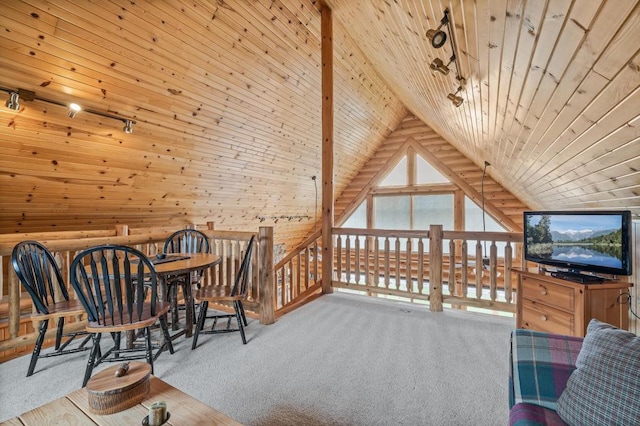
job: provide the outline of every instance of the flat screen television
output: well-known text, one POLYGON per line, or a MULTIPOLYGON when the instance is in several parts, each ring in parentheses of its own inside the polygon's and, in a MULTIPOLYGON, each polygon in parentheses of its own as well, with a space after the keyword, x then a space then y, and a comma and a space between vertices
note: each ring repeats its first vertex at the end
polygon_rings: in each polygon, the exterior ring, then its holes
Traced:
POLYGON ((631 211, 529 211, 524 213, 524 254, 527 261, 563 268, 572 273, 586 272, 628 276, 632 274, 631 231, 631 211))

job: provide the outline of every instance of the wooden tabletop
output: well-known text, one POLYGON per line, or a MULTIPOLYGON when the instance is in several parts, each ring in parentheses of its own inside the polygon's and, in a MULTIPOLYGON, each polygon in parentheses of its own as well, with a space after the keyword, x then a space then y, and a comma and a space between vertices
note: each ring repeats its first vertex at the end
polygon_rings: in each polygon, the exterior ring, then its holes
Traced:
POLYGON ((88 395, 85 387, 58 399, 8 420, 0 424, 4 426, 56 425, 60 424, 69 425, 104 425, 108 426, 141 425, 143 418, 148 415, 150 406, 153 402, 160 401, 166 402, 167 410, 170 414, 170 418, 164 425, 181 425, 186 426, 202 424, 211 425, 226 425, 233 426, 241 424, 225 415, 161 380, 152 375, 150 385, 150 393, 142 402, 130 408, 114 414, 104 415, 91 414, 88 403, 88 395))
POLYGON ((158 274, 179 274, 204 269, 217 264, 221 261, 220 256, 206 253, 196 253, 192 254, 166 254, 167 258, 174 256, 188 256, 188 258, 174 261, 167 261, 160 263, 154 265, 155 269, 158 274))

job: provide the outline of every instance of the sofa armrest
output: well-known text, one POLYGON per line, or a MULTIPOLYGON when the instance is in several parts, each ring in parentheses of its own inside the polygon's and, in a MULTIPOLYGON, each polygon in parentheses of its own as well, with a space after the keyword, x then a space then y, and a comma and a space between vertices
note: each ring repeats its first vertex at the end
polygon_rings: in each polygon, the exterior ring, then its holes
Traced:
POLYGON ((519 329, 513 331, 511 337, 509 391, 509 409, 520 403, 528 403, 538 405, 552 410, 556 410, 556 402, 565 388, 569 377, 575 369, 575 363, 582 345, 583 338, 534 331, 530 330, 519 329))

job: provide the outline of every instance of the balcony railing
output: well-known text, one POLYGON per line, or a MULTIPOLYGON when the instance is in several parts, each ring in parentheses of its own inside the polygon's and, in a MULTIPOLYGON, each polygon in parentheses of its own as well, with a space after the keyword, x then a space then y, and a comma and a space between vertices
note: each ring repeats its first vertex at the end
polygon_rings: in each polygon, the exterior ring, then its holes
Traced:
MULTIPOLYGON (((176 229, 130 229, 125 225, 121 225, 112 230, 61 232, 0 235, 0 322, 5 323, 7 332, 4 340, 0 341, 0 355, 4 351, 27 346, 35 342, 36 334, 30 331, 28 315, 33 311, 31 299, 20 283, 11 265, 11 255, 14 245, 25 240, 37 240, 44 244, 55 256, 66 283, 71 297, 76 298, 69 281, 69 267, 76 254, 86 248, 102 244, 121 244, 134 247, 150 256, 162 251, 163 242, 176 229)), ((205 285, 212 284, 232 286, 241 260, 243 251, 251 237, 255 235, 260 243, 253 252, 251 262, 251 272, 248 284, 248 299, 245 305, 248 314, 268 323, 270 318, 274 317, 272 301, 273 296, 272 287, 272 251, 264 248, 273 246, 272 228, 260 228, 259 232, 241 232, 219 231, 214 229, 210 223, 207 228, 198 226, 210 239, 212 253, 219 255, 222 260, 218 265, 207 270, 203 278, 205 285), (260 283, 264 283, 269 289, 261 288, 260 283)), ((36 330, 39 324, 33 324, 36 330)), ((51 334, 56 332, 52 329, 51 334)))
MULTIPOLYGON (((427 231, 378 230, 333 228, 334 247, 332 286, 372 294, 381 294, 428 301, 433 311, 442 310, 443 303, 453 306, 473 306, 508 312, 515 312, 513 295, 515 279, 512 269, 521 266, 522 234, 444 231, 440 225, 434 225, 427 231)), ((320 231, 313 234, 277 264, 273 265, 273 228, 260 228, 259 232, 233 232, 216 230, 210 225, 198 228, 209 236, 213 253, 222 256, 222 262, 204 275, 205 284, 232 285, 244 248, 252 235, 258 235, 259 244, 253 255, 247 311, 267 325, 279 316, 322 294, 322 240, 320 231)), ((80 250, 100 244, 121 244, 133 246, 151 256, 162 250, 162 243, 175 229, 133 229, 121 224, 112 230, 0 235, 0 322, 6 323, 6 337, 0 344, 0 352, 32 344, 35 339, 28 317, 33 308, 27 293, 23 291, 10 263, 11 252, 15 244, 23 240, 34 239, 44 243, 55 255, 66 279, 71 261, 80 250)))
POLYGON ((522 233, 443 231, 441 226, 435 225, 428 231, 410 231, 334 228, 334 287, 360 291, 370 294, 383 294, 428 301, 438 311, 444 302, 453 305, 467 305, 511 312, 515 311, 513 293, 515 278, 512 269, 521 265, 521 254, 522 233))

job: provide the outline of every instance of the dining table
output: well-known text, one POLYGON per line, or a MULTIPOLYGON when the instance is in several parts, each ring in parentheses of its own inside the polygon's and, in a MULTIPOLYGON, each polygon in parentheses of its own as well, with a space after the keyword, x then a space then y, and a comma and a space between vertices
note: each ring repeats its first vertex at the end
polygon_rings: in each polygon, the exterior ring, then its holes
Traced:
MULTIPOLYGON (((189 339, 193 335, 194 317, 194 304, 191 280, 191 275, 201 273, 207 269, 219 264, 222 258, 218 255, 209 253, 173 253, 169 254, 159 254, 148 256, 153 265, 158 279, 158 297, 162 300, 168 301, 171 306, 171 326, 173 331, 179 330, 171 336, 172 340, 182 335, 189 339), (177 279, 186 281, 187 285, 183 286, 183 296, 185 304, 185 315, 183 324, 179 320, 177 298, 172 296, 178 292, 168 291, 168 283, 177 279)), ((132 347, 133 343, 137 336, 134 331, 127 332, 126 343, 127 347, 132 347)), ((155 356, 157 357, 164 348, 164 344, 155 356)), ((109 264, 109 274, 113 273, 109 264)))
POLYGON ((152 256, 150 259, 154 265, 156 273, 161 282, 161 297, 171 303, 172 317, 172 330, 179 330, 177 302, 176 298, 172 297, 172 294, 177 292, 169 292, 167 285, 169 281, 178 278, 184 280, 188 284, 183 287, 183 296, 185 304, 185 314, 184 325, 179 333, 176 333, 172 338, 183 334, 187 337, 192 337, 194 321, 194 304, 191 281, 192 274, 198 274, 220 263, 221 259, 219 255, 207 253, 174 253, 152 256))

